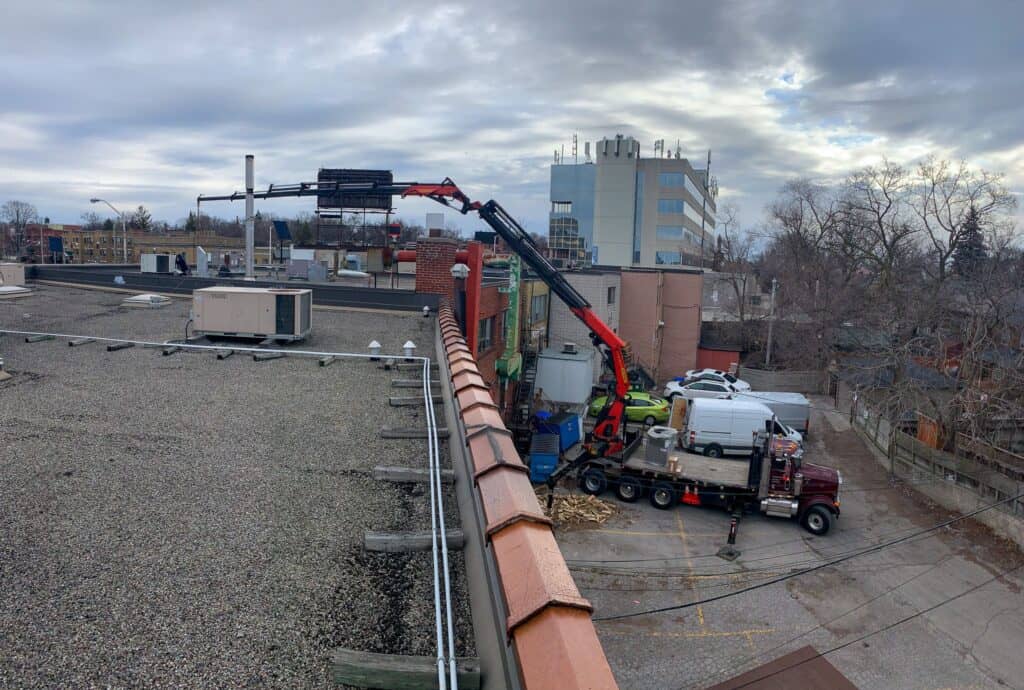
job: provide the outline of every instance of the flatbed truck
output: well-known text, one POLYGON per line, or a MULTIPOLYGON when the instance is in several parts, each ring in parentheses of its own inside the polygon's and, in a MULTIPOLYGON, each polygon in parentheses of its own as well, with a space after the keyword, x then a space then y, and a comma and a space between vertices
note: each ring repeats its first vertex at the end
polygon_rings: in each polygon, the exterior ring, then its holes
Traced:
POLYGON ((803 461, 802 452, 792 446, 787 453, 772 437, 760 432, 749 457, 737 459, 709 457, 681 450, 670 450, 665 465, 647 461, 639 434, 625 446, 621 455, 580 459, 578 478, 580 489, 585 493, 597 496, 611 488, 621 501, 632 503, 646 494, 653 507, 666 510, 680 503, 696 506, 716 506, 735 513, 758 512, 768 516, 795 519, 808 531, 816 535, 826 535, 840 514, 839 494, 842 478, 839 470, 803 461))

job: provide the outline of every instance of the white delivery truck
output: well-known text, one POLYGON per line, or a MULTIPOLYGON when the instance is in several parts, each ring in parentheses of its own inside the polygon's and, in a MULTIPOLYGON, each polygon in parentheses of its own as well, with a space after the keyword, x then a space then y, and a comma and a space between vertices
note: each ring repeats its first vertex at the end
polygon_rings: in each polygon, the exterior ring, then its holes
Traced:
POLYGON ((732 397, 738 400, 744 400, 762 403, 768 407, 775 413, 777 421, 799 432, 806 437, 808 431, 811 407, 810 401, 803 394, 792 392, 758 392, 750 392, 736 393, 732 397))
MULTIPOLYGON (((772 410, 762 403, 747 400, 699 398, 690 401, 685 414, 680 445, 692 452, 701 453, 711 457, 721 457, 726 454, 744 456, 751 454, 756 432, 765 428, 765 423, 775 416, 772 410)), ((776 421, 775 434, 798 443, 803 442, 800 434, 776 421)))

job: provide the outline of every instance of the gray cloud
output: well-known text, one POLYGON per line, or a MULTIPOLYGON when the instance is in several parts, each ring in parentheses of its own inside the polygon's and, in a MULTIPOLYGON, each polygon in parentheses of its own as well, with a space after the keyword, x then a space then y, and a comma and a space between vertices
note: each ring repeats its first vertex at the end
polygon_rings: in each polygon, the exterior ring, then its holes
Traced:
MULTIPOLYGON (((885 154, 909 162, 929 148, 1005 171, 1015 190, 1024 189, 1024 44, 1015 34, 1024 21, 1024 6, 1009 2, 990 5, 986 12, 954 2, 766 2, 710 3, 586 1, 451 4, 323 2, 265 3, 209 8, 203 3, 134 3, 116 9, 106 2, 21 3, 5 9, 0 45, 0 199, 25 197, 53 219, 74 222, 96 189, 128 206, 144 203, 169 221, 184 216, 198 195, 239 188, 242 155, 255 152, 260 183, 308 180, 320 166, 389 167, 401 178, 426 180, 451 175, 475 195, 497 197, 536 231, 545 227, 550 153, 579 131, 582 141, 621 132, 639 137, 647 154, 654 138, 679 139, 686 155, 700 160, 709 147, 723 188, 753 223, 774 192, 788 176, 833 176, 885 154)), ((269 210, 285 213, 310 208, 310 201, 276 202, 269 210)), ((409 202, 401 211, 417 217, 429 207, 409 202)), ((227 205, 215 211, 232 216, 240 211, 227 205)))

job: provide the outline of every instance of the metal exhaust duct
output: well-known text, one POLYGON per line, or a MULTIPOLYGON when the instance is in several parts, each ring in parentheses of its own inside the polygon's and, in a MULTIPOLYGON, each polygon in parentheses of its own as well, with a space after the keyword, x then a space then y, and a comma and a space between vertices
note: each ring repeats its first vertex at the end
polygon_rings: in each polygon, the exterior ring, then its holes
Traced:
POLYGON ((245 157, 245 184, 246 188, 245 209, 245 279, 254 279, 254 273, 254 155, 248 153, 245 157))

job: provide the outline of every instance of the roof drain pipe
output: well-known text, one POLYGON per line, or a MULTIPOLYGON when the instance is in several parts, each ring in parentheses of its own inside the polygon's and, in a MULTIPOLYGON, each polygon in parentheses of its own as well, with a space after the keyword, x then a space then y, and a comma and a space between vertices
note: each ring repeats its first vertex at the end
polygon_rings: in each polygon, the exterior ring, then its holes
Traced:
POLYGON ((433 469, 432 484, 432 493, 436 493, 440 529, 445 595, 449 673, 451 690, 458 690, 457 667, 454 644, 454 632, 447 539, 444 511, 440 462, 439 443, 437 437, 436 415, 432 399, 430 361, 424 360, 424 391, 426 411, 429 428, 428 437, 433 440, 431 444, 433 469))
POLYGON ((435 625, 438 683, 439 690, 446 690, 446 675, 441 607, 440 582, 438 562, 438 545, 437 494, 433 476, 435 471, 435 440, 436 428, 432 421, 432 397, 430 389, 430 360, 424 357, 423 366, 423 381, 428 447, 428 472, 430 479, 430 495, 432 544, 432 559, 434 575, 433 587, 434 591, 435 625))

